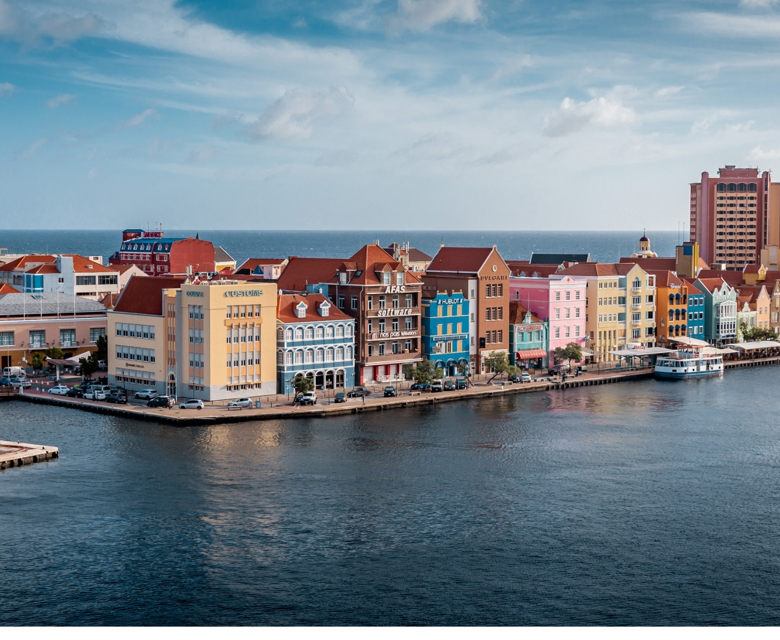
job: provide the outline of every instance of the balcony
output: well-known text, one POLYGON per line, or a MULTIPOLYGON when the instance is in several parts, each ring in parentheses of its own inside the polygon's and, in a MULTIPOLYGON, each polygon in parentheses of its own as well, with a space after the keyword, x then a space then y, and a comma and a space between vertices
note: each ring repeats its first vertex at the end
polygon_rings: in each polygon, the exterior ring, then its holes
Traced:
POLYGON ((356 358, 356 362, 366 365, 391 364, 402 362, 416 362, 421 360, 421 355, 419 351, 414 349, 407 353, 401 353, 395 354, 391 353, 383 355, 366 356, 363 360, 356 358))
POLYGON ((632 309, 639 309, 642 307, 642 303, 640 302, 638 303, 632 303, 631 305, 632 309))
POLYGON ((396 317, 420 315, 420 307, 403 307, 395 308, 389 307, 384 309, 369 309, 365 311, 365 316, 370 318, 377 317, 396 317))
MULTIPOLYGON (((400 340, 402 340, 421 337, 419 329, 400 329, 398 330, 379 332, 375 331, 366 335, 365 339, 369 341, 400 340)), ((453 339, 457 336, 446 336, 447 338, 453 339)))
POLYGON ((632 319, 631 322, 632 325, 641 325, 642 321, 641 318, 639 319, 632 319))
POLYGON ((642 288, 640 283, 640 285, 632 285, 631 287, 631 291, 634 292, 640 292, 642 288))

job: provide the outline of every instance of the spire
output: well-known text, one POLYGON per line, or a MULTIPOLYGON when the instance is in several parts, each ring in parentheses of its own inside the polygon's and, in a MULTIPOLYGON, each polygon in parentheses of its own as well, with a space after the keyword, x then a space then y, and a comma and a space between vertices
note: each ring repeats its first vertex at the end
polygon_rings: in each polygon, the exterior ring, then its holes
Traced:
POLYGON ((196 232, 196 236, 195 238, 196 240, 200 240, 199 236, 199 232, 196 232))

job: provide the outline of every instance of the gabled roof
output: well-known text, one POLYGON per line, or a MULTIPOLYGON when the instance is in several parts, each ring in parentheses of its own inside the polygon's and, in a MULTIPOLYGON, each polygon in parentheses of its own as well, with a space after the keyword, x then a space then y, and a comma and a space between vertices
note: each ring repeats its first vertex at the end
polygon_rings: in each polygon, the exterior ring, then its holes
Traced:
POLYGON ((293 256, 289 258, 289 262, 281 274, 277 282, 277 286, 280 291, 295 292, 305 292, 307 285, 336 282, 336 272, 343 263, 343 259, 337 258, 306 258, 293 256))
POLYGON ((214 256, 215 262, 233 262, 234 260, 227 252, 223 247, 219 246, 214 249, 215 257, 214 256))
POLYGON ((0 284, 0 295, 4 295, 10 293, 20 293, 20 291, 10 285, 6 284, 0 284))
POLYGON ((439 272, 450 273, 454 273, 477 274, 496 247, 446 247, 442 246, 431 262, 427 270, 428 273, 435 273, 439 272))
POLYGON ((762 290, 767 291, 766 296, 769 297, 769 293, 766 288, 767 287, 763 284, 751 285, 741 285, 736 287, 740 299, 744 296, 746 296, 748 301, 754 304, 761 295, 762 290))
POLYGON ((743 283, 743 275, 741 271, 711 270, 713 269, 702 269, 698 275, 699 279, 722 279, 727 282, 732 286, 743 283))
POLYGON ((76 254, 62 254, 66 257, 69 257, 73 259, 74 272, 79 273, 117 273, 116 269, 113 267, 107 267, 76 254))
POLYGON ((133 276, 126 285, 114 307, 115 312, 163 316, 163 306, 162 293, 164 289, 179 289, 185 278, 181 277, 137 277, 133 276))
POLYGON ((585 263, 590 262, 590 253, 584 253, 580 254, 574 253, 538 253, 532 252, 530 262, 532 264, 561 264, 565 262, 573 263, 574 262, 580 263, 585 262, 585 263))
POLYGON ((677 288, 688 284, 685 282, 670 270, 646 269, 647 274, 655 275, 656 279, 656 287, 668 287, 673 286, 677 288))
POLYGON ((139 273, 133 275, 147 275, 138 265, 134 264, 123 264, 119 265, 112 265, 113 269, 121 275, 123 275, 128 271, 132 269, 136 269, 139 273))
POLYGON ((743 273, 758 274, 763 265, 756 263, 752 264, 748 264, 743 267, 743 273))
MULTIPOLYGON (((510 301, 509 308, 509 324, 522 324, 528 311, 526 307, 520 301, 510 301)), ((531 316, 532 321, 536 323, 541 323, 538 317, 532 313, 531 316)))
POLYGON ((559 273, 564 275, 573 276, 608 277, 613 276, 626 276, 636 265, 633 263, 589 263, 579 263, 565 269, 559 273))
POLYGON ((311 293, 307 295, 297 294, 282 294, 278 296, 277 307, 277 318, 284 323, 302 323, 311 322, 319 320, 324 321, 333 321, 354 320, 342 311, 322 294, 318 293, 311 293), (307 306, 306 318, 297 318, 295 310, 302 300, 307 306), (326 317, 321 316, 319 312, 320 306, 325 302, 329 308, 329 315, 326 317))
POLYGON ((285 264, 288 259, 280 258, 270 258, 266 259, 258 258, 249 258, 245 262, 235 269, 235 273, 246 274, 252 274, 258 267, 261 268, 267 266, 275 266, 285 264))
POLYGON ((384 250, 390 255, 393 256, 396 249, 400 255, 406 254, 410 262, 431 262, 432 257, 418 249, 411 247, 407 250, 397 243, 393 243, 384 250))
POLYGON ((708 292, 712 293, 716 288, 722 290, 723 285, 728 283, 722 278, 703 278, 699 277, 696 281, 706 288, 708 292))
POLYGON ((25 273, 36 275, 41 274, 55 274, 60 273, 56 265, 57 264, 49 263, 47 264, 42 264, 25 271, 25 273))
POLYGON ((28 264, 37 264, 52 263, 57 259, 52 255, 31 254, 18 258, 0 266, 0 271, 19 271, 24 270, 28 264))
POLYGON ((548 264, 532 264, 528 261, 505 261, 511 270, 512 275, 520 277, 535 277, 546 278, 562 269, 562 265, 548 264))
POLYGON ((112 292, 104 295, 99 299, 99 302, 108 309, 114 309, 115 306, 121 294, 121 293, 112 292))
POLYGON ((377 277, 375 272, 388 271, 403 271, 405 284, 419 284, 421 281, 419 277, 404 269, 400 262, 394 260, 386 251, 376 244, 370 244, 364 246, 346 261, 339 266, 339 270, 354 271, 354 276, 349 280, 349 284, 360 285, 380 285, 381 283, 377 277))
POLYGON ((677 267, 675 258, 663 257, 650 257, 646 258, 630 257, 620 257, 620 263, 628 264, 629 263, 638 264, 646 270, 653 269, 675 271, 677 267))

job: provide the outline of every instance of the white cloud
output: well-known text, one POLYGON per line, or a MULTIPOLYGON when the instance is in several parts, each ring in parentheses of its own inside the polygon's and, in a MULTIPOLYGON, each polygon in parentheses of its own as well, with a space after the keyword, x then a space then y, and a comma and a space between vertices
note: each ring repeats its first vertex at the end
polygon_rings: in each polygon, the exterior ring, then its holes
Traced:
POLYGON ((703 31, 727 37, 772 38, 780 36, 780 19, 766 15, 758 16, 748 16, 707 12, 701 12, 682 17, 685 23, 689 25, 694 31, 703 31))
POLYGON ((246 129, 247 134, 255 140, 275 139, 306 139, 312 135, 314 122, 318 120, 331 119, 349 112, 353 107, 355 100, 344 87, 339 87, 323 92, 305 88, 291 89, 268 107, 259 118, 246 129))
POLYGON ((127 119, 119 122, 112 129, 116 131, 131 128, 141 124, 150 118, 156 118, 160 116, 155 109, 147 109, 142 112, 134 115, 127 119))
POLYGON ((70 102, 78 96, 71 94, 61 94, 47 101, 47 105, 49 109, 55 109, 70 102))
POLYGON ((634 122, 636 118, 635 112, 630 108, 623 105, 621 101, 613 97, 605 97, 593 98, 587 102, 576 102, 568 97, 564 99, 558 111, 547 115, 543 131, 545 135, 552 137, 562 136, 577 132, 592 126, 606 128, 634 122))
POLYGON ((501 65, 492 78, 493 82, 504 77, 516 75, 524 69, 533 66, 533 62, 531 56, 526 54, 527 55, 512 59, 501 65))
POLYGON ((27 160, 31 159, 36 156, 39 150, 44 146, 48 139, 44 137, 37 140, 32 143, 23 151, 19 155, 19 160, 27 160))
POLYGON ((217 153, 214 148, 204 144, 197 144, 190 152, 187 158, 187 162, 205 162, 215 157, 217 153))
POLYGON ((44 13, 36 16, 27 11, 16 8, 7 0, 0 0, 0 36, 24 43, 30 46, 40 44, 42 40, 48 39, 57 44, 75 40, 86 35, 94 35, 109 26, 102 18, 92 13, 88 13, 78 16, 67 13, 44 13))
POLYGON ((0 97, 9 96, 16 92, 16 87, 10 83, 6 82, 2 82, 4 83, 0 83, 0 97))
POLYGON ((759 145, 752 149, 747 156, 748 161, 755 163, 760 162, 780 159, 780 150, 769 149, 765 150, 759 145))
POLYGON ((666 97, 677 94, 682 91, 686 87, 682 86, 671 86, 665 87, 660 89, 655 92, 655 97, 666 97))
POLYGON ((398 0, 398 12, 390 17, 388 23, 390 32, 399 32, 405 29, 421 32, 429 30, 437 25, 449 22, 456 22, 466 24, 471 24, 481 19, 480 0, 398 0))

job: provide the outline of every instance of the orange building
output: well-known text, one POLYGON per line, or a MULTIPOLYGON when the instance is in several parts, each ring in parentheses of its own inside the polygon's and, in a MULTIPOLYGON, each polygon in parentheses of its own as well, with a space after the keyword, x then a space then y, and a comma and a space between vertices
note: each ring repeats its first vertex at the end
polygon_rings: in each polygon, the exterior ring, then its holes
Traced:
POLYGON ((664 346, 668 346, 670 338, 686 336, 688 332, 687 322, 688 306, 688 284, 676 276, 672 271, 664 270, 648 270, 647 272, 656 276, 656 324, 657 344, 664 346))

